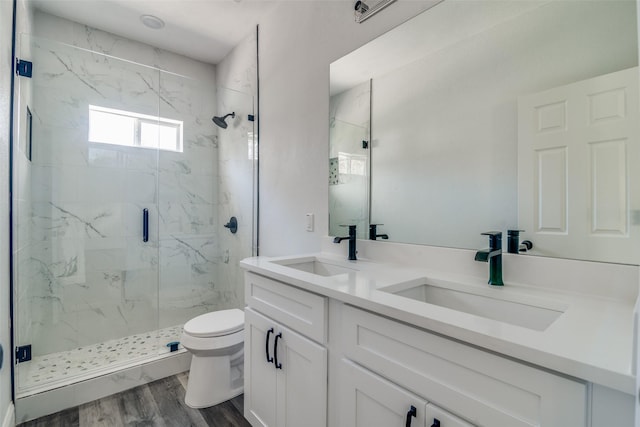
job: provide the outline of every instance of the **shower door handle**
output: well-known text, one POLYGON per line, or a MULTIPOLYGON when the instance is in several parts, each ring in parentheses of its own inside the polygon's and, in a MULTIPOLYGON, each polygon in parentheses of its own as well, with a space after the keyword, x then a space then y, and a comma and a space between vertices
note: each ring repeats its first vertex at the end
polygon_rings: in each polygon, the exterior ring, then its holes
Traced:
POLYGON ((143 242, 148 242, 149 236, 149 228, 148 230, 149 222, 149 212, 147 208, 143 208, 143 242))

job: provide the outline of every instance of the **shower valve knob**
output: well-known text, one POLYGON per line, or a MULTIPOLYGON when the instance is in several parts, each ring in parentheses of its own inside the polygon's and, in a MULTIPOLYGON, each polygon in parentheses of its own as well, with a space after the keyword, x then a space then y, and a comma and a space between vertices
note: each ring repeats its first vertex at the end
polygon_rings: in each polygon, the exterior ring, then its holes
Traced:
POLYGON ((234 216, 232 217, 231 217, 228 223, 224 225, 224 227, 229 229, 232 234, 234 234, 237 232, 238 226, 237 218, 234 216))

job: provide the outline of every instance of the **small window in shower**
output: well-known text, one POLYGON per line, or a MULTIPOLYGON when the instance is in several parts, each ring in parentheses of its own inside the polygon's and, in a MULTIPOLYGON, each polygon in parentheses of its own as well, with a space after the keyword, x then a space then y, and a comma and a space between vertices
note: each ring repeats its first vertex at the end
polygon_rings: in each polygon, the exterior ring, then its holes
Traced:
POLYGON ((135 147, 149 148, 181 152, 183 151, 183 121, 141 114, 127 111, 89 105, 89 142, 135 147))

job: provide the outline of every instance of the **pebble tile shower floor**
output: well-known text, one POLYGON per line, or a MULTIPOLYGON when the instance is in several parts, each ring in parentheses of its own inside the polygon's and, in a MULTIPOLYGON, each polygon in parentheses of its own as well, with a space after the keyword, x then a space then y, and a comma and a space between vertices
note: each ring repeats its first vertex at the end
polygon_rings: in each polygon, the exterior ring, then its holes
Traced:
MULTIPOLYGON (((170 352, 167 343, 174 341, 179 341, 182 330, 182 324, 158 330, 129 336, 96 344, 85 346, 68 351, 33 357, 31 361, 21 363, 18 368, 19 387, 21 395, 28 395, 92 373, 96 370, 102 371, 130 364, 132 360, 161 356, 170 352)), ((180 346, 180 351, 186 351, 180 346)))

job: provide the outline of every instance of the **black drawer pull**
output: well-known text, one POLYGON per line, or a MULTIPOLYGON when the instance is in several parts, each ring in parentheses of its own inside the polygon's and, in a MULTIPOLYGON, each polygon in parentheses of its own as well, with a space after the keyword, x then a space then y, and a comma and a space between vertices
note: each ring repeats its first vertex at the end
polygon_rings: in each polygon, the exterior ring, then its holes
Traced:
POLYGON ((407 413, 406 420, 406 427, 410 427, 412 422, 412 418, 417 416, 417 411, 415 407, 415 406, 412 405, 407 413))
POLYGON ((278 351, 277 353, 278 341, 281 337, 282 339, 282 334, 281 332, 276 335, 274 347, 274 351, 275 365, 276 369, 282 369, 282 364, 278 362, 278 351))
POLYGON ((440 427, 440 421, 438 419, 434 418, 433 425, 432 423, 431 427, 440 427))
POLYGON ((267 331, 266 340, 266 359, 268 363, 272 363, 274 362, 274 358, 270 356, 269 351, 269 347, 270 335, 275 331, 273 330, 275 329, 271 328, 267 331))

